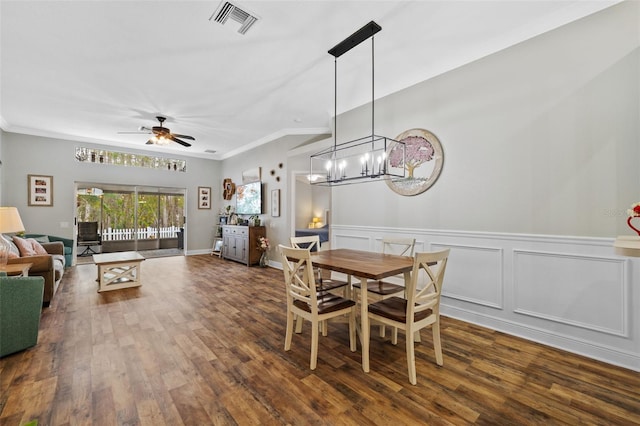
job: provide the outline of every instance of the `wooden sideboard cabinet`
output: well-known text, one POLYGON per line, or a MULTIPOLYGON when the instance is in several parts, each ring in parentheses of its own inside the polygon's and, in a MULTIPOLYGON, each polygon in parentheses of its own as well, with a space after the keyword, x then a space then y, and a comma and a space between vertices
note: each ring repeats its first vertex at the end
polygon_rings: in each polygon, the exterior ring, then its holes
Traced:
POLYGON ((266 228, 261 226, 222 225, 223 248, 222 253, 223 258, 233 260, 244 263, 248 266, 258 263, 262 253, 258 248, 259 243, 258 238, 266 236, 266 228))

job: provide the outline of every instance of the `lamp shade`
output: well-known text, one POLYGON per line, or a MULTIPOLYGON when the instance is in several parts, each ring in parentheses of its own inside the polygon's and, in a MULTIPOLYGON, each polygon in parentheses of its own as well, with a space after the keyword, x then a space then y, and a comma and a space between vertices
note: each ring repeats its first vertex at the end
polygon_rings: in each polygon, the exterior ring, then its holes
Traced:
POLYGON ((0 207, 0 233, 13 233, 22 232, 26 230, 23 224, 18 211, 16 207, 0 207))

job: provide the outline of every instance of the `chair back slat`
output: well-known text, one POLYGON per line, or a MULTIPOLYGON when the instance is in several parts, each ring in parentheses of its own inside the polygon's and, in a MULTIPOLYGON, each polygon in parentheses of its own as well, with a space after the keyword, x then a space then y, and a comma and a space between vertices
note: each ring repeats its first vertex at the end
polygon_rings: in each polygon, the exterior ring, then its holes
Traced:
MULTIPOLYGON (((312 236, 290 237, 290 243, 293 248, 306 249, 310 252, 320 251, 320 239, 318 235, 314 235, 312 236)), ((314 269, 318 282, 322 282, 322 273, 320 269, 316 267, 314 269)))
POLYGON ((391 254, 406 256, 414 256, 415 238, 389 238, 385 237, 382 241, 383 245, 382 253, 391 254))
POLYGON ((283 245, 279 245, 279 250, 281 255, 286 287, 287 296, 294 300, 299 300, 309 304, 312 310, 317 310, 317 295, 315 279, 311 265, 310 253, 308 249, 303 249, 287 247, 283 245))
POLYGON ((290 242, 293 248, 304 248, 310 251, 316 251, 320 249, 320 240, 318 234, 313 236, 290 237, 290 242))
POLYGON ((409 284, 406 289, 407 295, 407 318, 413 319, 416 312, 421 312, 431 308, 433 315, 439 315, 439 308, 442 286, 450 249, 440 251, 421 253, 416 253, 414 257, 414 264, 409 284), (425 277, 427 281, 425 285, 418 289, 418 283, 421 276, 425 277))

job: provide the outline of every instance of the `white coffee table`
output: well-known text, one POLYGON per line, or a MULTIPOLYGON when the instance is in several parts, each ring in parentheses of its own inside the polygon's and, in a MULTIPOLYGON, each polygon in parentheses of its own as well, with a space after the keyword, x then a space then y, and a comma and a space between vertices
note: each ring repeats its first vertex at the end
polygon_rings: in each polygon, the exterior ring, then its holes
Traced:
POLYGON ((98 292, 108 291, 126 288, 141 286, 140 277, 140 263, 146 259, 137 252, 116 252, 118 253, 95 254, 93 257, 94 262, 98 267, 98 276, 97 280, 99 284, 98 292))

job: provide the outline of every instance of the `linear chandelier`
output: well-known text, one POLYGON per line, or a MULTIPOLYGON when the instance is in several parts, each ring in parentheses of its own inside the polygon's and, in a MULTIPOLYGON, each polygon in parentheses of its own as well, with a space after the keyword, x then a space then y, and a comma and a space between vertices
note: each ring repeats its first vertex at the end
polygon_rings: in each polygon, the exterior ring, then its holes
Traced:
POLYGON ((390 179, 400 179, 405 177, 405 143, 393 139, 375 134, 375 115, 374 72, 375 68, 374 59, 374 35, 382 29, 377 23, 371 21, 327 52, 334 57, 335 86, 334 91, 334 145, 310 156, 310 176, 317 177, 309 184, 323 186, 335 186, 376 181, 390 179), (371 77, 372 85, 371 118, 371 134, 363 137, 338 144, 337 131, 337 58, 371 37, 371 77))

